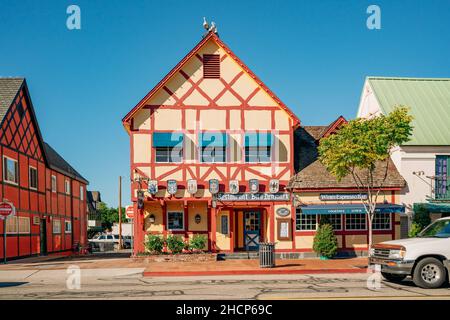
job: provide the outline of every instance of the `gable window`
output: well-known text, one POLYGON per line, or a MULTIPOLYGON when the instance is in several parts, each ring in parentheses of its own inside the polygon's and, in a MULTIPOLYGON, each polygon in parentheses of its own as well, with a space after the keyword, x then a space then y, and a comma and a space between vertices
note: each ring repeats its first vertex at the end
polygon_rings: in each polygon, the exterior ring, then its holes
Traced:
POLYGON ((249 133, 245 135, 245 162, 250 163, 264 163, 271 162, 272 156, 271 158, 272 148, 272 135, 269 133, 249 133))
POLYGON ((199 136, 200 157, 201 162, 208 163, 221 163, 226 162, 226 147, 228 138, 226 133, 220 133, 203 132, 199 136))
POLYGON ((37 190, 38 184, 38 180, 37 182, 38 177, 38 173, 36 168, 30 166, 29 169, 29 188, 35 190, 37 190))
POLYGON ((155 155, 155 162, 160 163, 179 163, 183 161, 183 134, 179 133, 161 132, 155 132, 153 135, 153 144, 155 155))
POLYGON ((70 182, 69 180, 65 180, 65 193, 66 195, 70 195, 70 182))
POLYGON ((204 54, 203 57, 203 77, 206 79, 219 79, 220 77, 220 55, 216 54, 204 54))
POLYGON ((19 116, 20 119, 22 119, 24 114, 24 109, 22 103, 22 101, 20 101, 17 105, 17 112, 19 116))
POLYGON ((3 157, 3 173, 4 181, 15 184, 18 184, 18 161, 7 157, 3 157))
POLYGON ((168 226, 168 230, 184 230, 184 213, 182 212, 168 212, 167 215, 168 226))
POLYGON ((56 177, 55 175, 51 175, 51 191, 56 193, 57 191, 57 182, 56 177))
POLYGON ((436 199, 450 199, 450 156, 446 155, 438 155, 436 157, 435 180, 435 195, 436 199))

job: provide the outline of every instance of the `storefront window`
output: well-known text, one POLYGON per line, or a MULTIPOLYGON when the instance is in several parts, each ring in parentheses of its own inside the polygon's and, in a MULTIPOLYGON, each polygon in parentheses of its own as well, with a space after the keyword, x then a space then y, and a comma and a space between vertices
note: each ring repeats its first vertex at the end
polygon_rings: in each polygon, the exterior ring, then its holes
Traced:
POLYGON ((315 215, 310 215, 302 214, 301 208, 297 208, 296 211, 296 230, 299 231, 304 231, 311 230, 315 231, 317 228, 317 216, 315 215))
POLYGON ((366 214, 347 214, 345 215, 346 225, 345 223, 346 230, 366 230, 367 227, 366 222, 366 214))
POLYGON ((376 213, 375 215, 372 223, 374 231, 375 230, 390 230, 391 228, 391 214, 389 213, 376 213))
POLYGON ((324 223, 326 221, 330 224, 331 224, 334 230, 342 230, 342 215, 340 214, 329 214, 325 215, 321 215, 320 218, 320 223, 324 223))
POLYGON ((171 230, 184 230, 184 216, 183 212, 168 212, 167 215, 168 225, 168 229, 171 230))

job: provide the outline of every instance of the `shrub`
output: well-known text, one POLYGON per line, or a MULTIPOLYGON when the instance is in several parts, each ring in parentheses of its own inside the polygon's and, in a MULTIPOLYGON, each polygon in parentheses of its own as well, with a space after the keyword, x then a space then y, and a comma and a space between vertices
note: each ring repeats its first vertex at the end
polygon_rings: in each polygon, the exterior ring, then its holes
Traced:
POLYGON ((162 237, 155 235, 148 235, 147 241, 146 241, 144 245, 145 245, 146 249, 152 253, 156 253, 158 254, 162 253, 164 245, 164 241, 162 237))
POLYGON ((206 236, 198 234, 197 234, 193 236, 194 237, 190 240, 190 244, 189 247, 193 250, 201 251, 204 250, 205 246, 206 246, 207 240, 206 236))
POLYGON ((337 253, 338 245, 337 239, 334 233, 332 225, 328 224, 321 224, 318 229, 316 234, 314 238, 314 242, 313 247, 314 251, 320 255, 325 257, 330 258, 334 257, 337 253))
POLYGON ((417 205, 415 206, 414 207, 414 212, 413 223, 416 223, 421 229, 422 230, 423 229, 431 223, 431 219, 430 214, 426 208, 422 205, 417 205))
POLYGON ((172 235, 171 235, 167 237, 166 241, 168 249, 174 254, 181 253, 185 247, 185 244, 181 237, 172 235))
POLYGON ((411 226, 411 228, 408 233, 408 236, 411 238, 417 237, 417 236, 422 230, 423 229, 418 223, 414 222, 413 222, 411 226))

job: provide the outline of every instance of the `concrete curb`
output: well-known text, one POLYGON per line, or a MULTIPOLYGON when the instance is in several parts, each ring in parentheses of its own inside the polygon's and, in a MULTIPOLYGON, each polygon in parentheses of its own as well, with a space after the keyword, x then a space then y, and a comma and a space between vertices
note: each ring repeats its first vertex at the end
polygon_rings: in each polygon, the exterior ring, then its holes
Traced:
POLYGON ((347 269, 314 269, 292 270, 261 269, 255 270, 237 270, 215 271, 195 271, 187 272, 183 271, 165 272, 158 272, 144 271, 143 274, 144 277, 160 277, 183 276, 207 276, 230 275, 272 275, 276 274, 280 275, 299 274, 320 274, 353 273, 367 273, 367 269, 358 269, 351 268, 347 269))

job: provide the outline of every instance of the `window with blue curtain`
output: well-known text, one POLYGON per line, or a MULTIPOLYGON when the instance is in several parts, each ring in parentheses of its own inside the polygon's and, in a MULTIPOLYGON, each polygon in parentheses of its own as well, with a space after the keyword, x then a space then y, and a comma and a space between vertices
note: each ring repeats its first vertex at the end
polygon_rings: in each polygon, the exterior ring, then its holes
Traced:
POLYGON ((178 163, 182 162, 183 158, 183 133, 167 132, 154 132, 153 135, 153 146, 155 150, 155 161, 161 163, 178 163))
POLYGON ((248 163, 256 163, 271 162, 271 155, 272 151, 273 137, 271 133, 245 133, 245 161, 248 163))
POLYGON ((450 175, 449 162, 450 156, 444 155, 437 155, 436 158, 435 184, 435 195, 436 199, 450 199, 450 189, 449 185, 450 181, 449 177, 450 175))
POLYGON ((207 163, 221 163, 226 162, 226 147, 228 143, 228 136, 226 133, 218 132, 203 132, 199 134, 199 138, 200 158, 202 162, 207 163))

